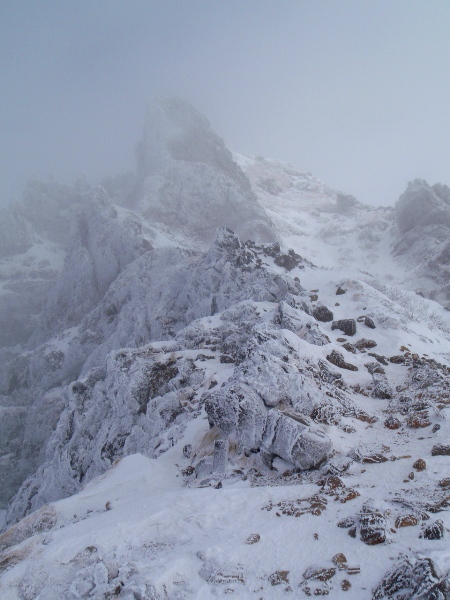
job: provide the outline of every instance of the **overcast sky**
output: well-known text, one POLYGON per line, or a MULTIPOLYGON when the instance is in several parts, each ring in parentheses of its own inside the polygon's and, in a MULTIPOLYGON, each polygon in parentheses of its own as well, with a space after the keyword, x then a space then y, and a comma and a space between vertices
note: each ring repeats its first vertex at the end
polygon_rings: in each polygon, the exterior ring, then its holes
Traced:
POLYGON ((176 95, 185 98, 205 114, 231 150, 285 160, 311 172, 330 185, 372 204, 394 204, 410 179, 419 178, 450 184, 450 2, 427 0, 309 0, 0 0, 0 204, 20 197, 29 175, 71 183, 84 171, 93 184, 105 176, 134 169, 134 146, 141 134, 148 102, 156 95, 176 95))

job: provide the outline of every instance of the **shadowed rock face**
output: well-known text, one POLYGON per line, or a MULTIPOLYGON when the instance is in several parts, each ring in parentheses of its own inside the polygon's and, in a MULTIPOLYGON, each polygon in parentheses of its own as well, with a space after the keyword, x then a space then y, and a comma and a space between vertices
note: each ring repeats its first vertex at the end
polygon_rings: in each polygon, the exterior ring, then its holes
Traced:
POLYGON ((417 180, 409 184, 406 191, 400 197, 396 205, 396 220, 398 228, 401 233, 405 233, 418 226, 439 225, 446 227, 450 227, 450 189, 447 185, 437 184, 431 187, 424 180, 417 180))
POLYGON ((430 187, 424 180, 416 180, 408 185, 407 189, 396 204, 396 220, 399 236, 392 250, 394 256, 400 258, 402 262, 412 268, 415 276, 422 282, 425 295, 446 305, 450 304, 450 187, 438 183, 430 187))

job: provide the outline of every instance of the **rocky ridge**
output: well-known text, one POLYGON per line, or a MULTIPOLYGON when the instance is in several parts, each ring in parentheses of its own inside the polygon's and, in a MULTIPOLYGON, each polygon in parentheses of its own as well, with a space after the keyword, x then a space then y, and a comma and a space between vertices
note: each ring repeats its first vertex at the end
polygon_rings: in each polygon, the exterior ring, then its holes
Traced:
POLYGON ((203 117, 181 101, 158 100, 149 115, 134 174, 110 180, 98 189, 79 183, 72 189, 33 183, 23 205, 8 211, 2 249, 5 299, 14 291, 10 283, 16 269, 30 299, 35 281, 47 281, 34 305, 19 305, 16 320, 30 319, 14 340, 6 330, 1 374, 1 458, 3 502, 21 486, 9 505, 6 532, 0 536, 0 589, 7 598, 187 598, 196 594, 280 597, 290 593, 355 598, 449 598, 446 513, 450 498, 447 412, 450 401, 450 321, 443 307, 407 289, 423 289, 425 294, 445 301, 445 260, 421 262, 431 246, 440 253, 445 243, 447 188, 414 181, 394 209, 367 207, 282 163, 231 155, 203 117), (45 246, 49 264, 38 262, 45 246), (412 280, 401 288, 402 273, 412 280), (418 265, 411 279, 410 262, 418 265))

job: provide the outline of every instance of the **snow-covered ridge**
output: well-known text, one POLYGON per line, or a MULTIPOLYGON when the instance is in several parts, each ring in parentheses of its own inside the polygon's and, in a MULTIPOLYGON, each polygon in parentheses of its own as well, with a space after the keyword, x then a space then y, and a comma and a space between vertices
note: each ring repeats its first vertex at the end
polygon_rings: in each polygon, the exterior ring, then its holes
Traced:
POLYGON ((31 181, 21 204, 3 214, 0 253, 2 307, 0 393, 0 471, 2 506, 13 496, 6 517, 9 528, 0 537, 0 596, 6 598, 204 598, 234 594, 238 598, 329 595, 338 598, 450 598, 447 507, 450 497, 447 409, 450 403, 450 312, 446 312, 449 188, 413 181, 395 208, 369 207, 285 163, 231 154, 203 116, 183 101, 159 99, 150 111, 142 140, 137 147, 137 173, 111 178, 95 189, 80 181, 73 188, 31 181))

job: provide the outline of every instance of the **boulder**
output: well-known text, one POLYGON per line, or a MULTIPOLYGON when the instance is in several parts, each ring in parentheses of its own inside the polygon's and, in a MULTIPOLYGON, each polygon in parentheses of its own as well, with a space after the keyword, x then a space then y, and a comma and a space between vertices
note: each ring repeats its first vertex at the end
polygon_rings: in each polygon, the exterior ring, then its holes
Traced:
POLYGON ((323 322, 328 322, 333 320, 333 315, 332 311, 325 306, 324 305, 320 305, 320 306, 315 307, 313 311, 313 315, 316 320, 323 322))
POLYGON ((331 363, 339 367, 340 368, 349 370, 353 371, 357 371, 358 367, 349 363, 345 362, 343 355, 339 351, 334 350, 327 356, 327 360, 331 363))
POLYGON ((331 328, 333 330, 338 329, 342 331, 346 336, 351 336, 355 335, 356 331, 356 321, 353 319, 342 319, 344 320, 333 321, 331 328))
POLYGON ((294 464, 297 469, 304 470, 319 467, 328 457, 332 449, 331 440, 325 435, 317 431, 313 432, 309 427, 289 416, 283 414, 276 409, 271 409, 268 413, 261 449, 267 453, 279 456, 285 460, 294 464))

